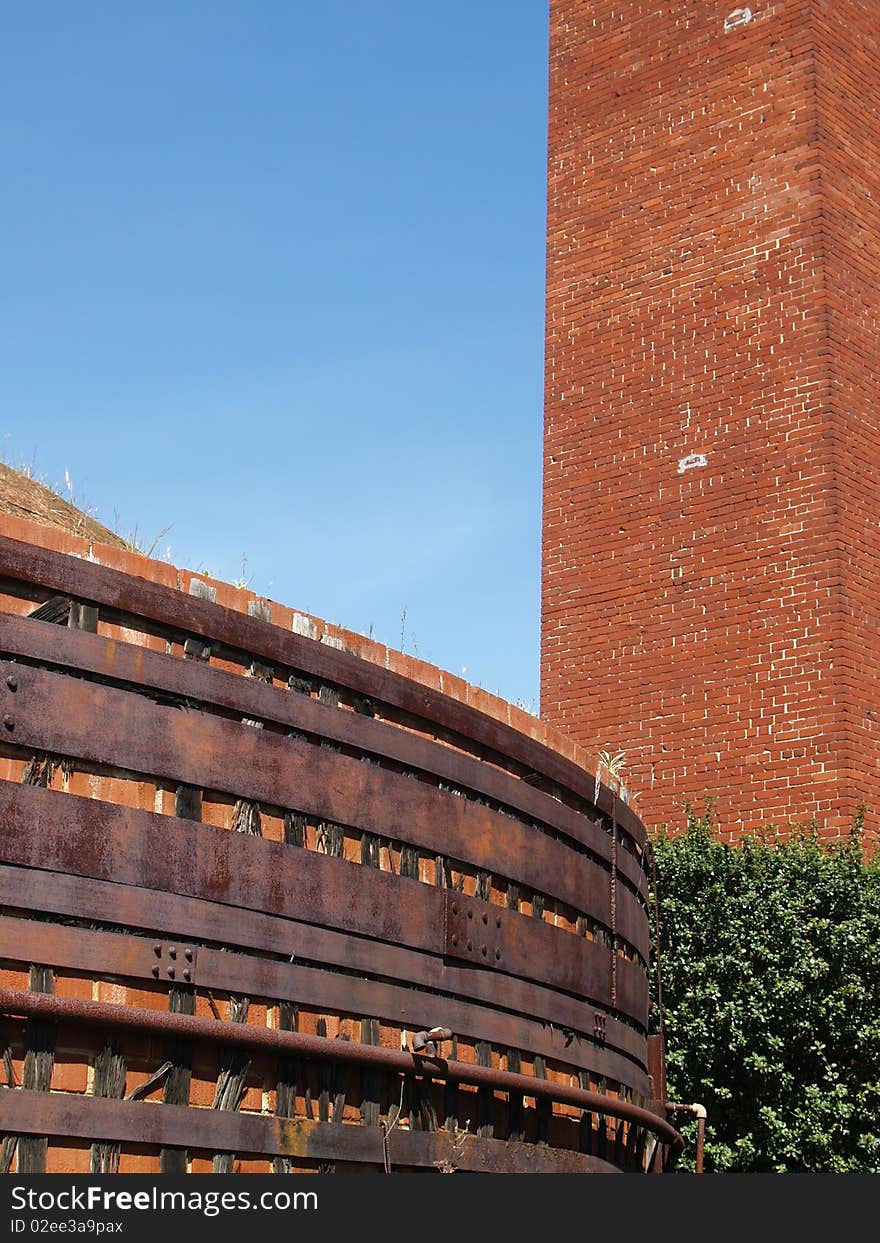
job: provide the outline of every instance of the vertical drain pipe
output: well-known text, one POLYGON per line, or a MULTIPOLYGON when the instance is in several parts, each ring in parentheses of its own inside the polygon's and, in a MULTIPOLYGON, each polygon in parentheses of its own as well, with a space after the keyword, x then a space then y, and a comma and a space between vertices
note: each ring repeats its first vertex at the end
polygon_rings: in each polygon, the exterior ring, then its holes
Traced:
POLYGON ((697 1128, 695 1158, 695 1174, 703 1174, 703 1160, 707 1111, 701 1103, 683 1104, 667 1103, 665 1107, 668 1113, 681 1112, 693 1114, 697 1120, 697 1128))

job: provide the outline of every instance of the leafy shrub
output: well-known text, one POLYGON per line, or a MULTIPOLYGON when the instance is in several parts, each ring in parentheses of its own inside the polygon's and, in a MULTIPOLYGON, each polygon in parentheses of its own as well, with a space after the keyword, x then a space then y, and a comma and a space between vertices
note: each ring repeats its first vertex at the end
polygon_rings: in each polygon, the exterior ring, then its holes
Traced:
MULTIPOLYGON (((685 834, 655 840, 660 952, 670 1100, 704 1104, 708 1112, 705 1157, 706 1171, 797 1172, 880 1172, 880 867, 862 858, 860 813, 849 840, 829 846, 819 842, 815 827, 788 839, 752 838, 735 847, 720 843, 713 833, 711 805, 701 817, 689 809, 685 834)), ((694 1123, 677 1113, 675 1122, 690 1140, 678 1168, 692 1168, 694 1123)))

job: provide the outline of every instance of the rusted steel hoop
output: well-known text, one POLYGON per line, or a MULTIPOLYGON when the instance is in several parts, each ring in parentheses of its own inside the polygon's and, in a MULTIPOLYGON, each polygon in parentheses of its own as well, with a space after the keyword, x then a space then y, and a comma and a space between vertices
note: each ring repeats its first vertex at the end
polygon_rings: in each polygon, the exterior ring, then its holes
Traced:
POLYGON ((156 1034, 274 1053, 290 1052, 317 1059, 356 1064, 451 1081, 574 1106, 642 1126, 677 1151, 684 1144, 680 1136, 666 1120, 634 1104, 584 1089, 493 1068, 440 1059, 431 1059, 396 1050, 292 1032, 112 1004, 0 988, 0 1011, 7 1015, 156 1034))
MULTIPOLYGON (((57 1093, 48 1094, 21 1089, 0 1088, 0 1126, 11 1134, 45 1134, 84 1141, 103 1140, 126 1144, 181 1147, 191 1152, 231 1151, 238 1155, 285 1156, 296 1159, 382 1167, 385 1149, 382 1128, 353 1123, 343 1124, 256 1114, 57 1093)), ((387 1136, 388 1156, 393 1169, 434 1168, 440 1163, 468 1172, 517 1173, 622 1173, 623 1168, 611 1162, 571 1149, 443 1131, 414 1131, 396 1128, 387 1136)))
MULTIPOLYGON (((491 1005, 475 1003, 462 998, 307 965, 211 949, 193 945, 191 975, 195 987, 263 999, 271 1003, 294 998, 302 1005, 325 1006, 332 1011, 382 1019, 409 1029, 430 1028, 440 1019, 458 1035, 510 1047, 620 1082, 639 1095, 648 1096, 649 1082, 640 1064, 608 1043, 598 1044, 586 1034, 523 1015, 515 1016, 491 1005)), ((155 945, 177 946, 183 971, 189 967, 184 955, 187 943, 178 937, 144 937, 0 916, 0 960, 20 961, 23 944, 31 961, 57 968, 106 977, 169 984, 164 956, 159 969, 155 945)))
MULTIPOLYGON (((438 788, 302 740, 262 731, 209 714, 185 712, 80 678, 0 661, 2 681, 14 676, 18 689, 3 700, 8 743, 126 770, 153 779, 183 783, 304 813, 389 837, 481 867, 585 911, 609 928, 610 876, 589 857, 575 853, 562 842, 542 836, 523 823, 438 788)), ((619 911, 618 931, 646 962, 650 954, 647 912, 628 890, 619 911)))
MULTIPOLYGON (((211 666, 124 642, 31 619, 0 615, 0 652, 15 658, 88 674, 145 693, 157 692, 298 730, 422 772, 489 798, 545 825, 610 864, 612 853, 610 835, 585 815, 510 773, 430 739, 368 716, 326 705, 315 699, 211 666)), ((647 877, 642 860, 625 850, 618 861, 619 870, 644 898, 647 893, 647 877)))
MULTIPOLYGON (((313 852, 298 852, 280 843, 89 798, 0 780, 0 811, 6 832, 0 843, 0 859, 23 866, 120 882, 146 892, 160 890, 215 901, 226 906, 296 917, 297 910, 290 897, 291 881, 295 893, 297 868, 301 879, 299 896, 308 908, 307 923, 373 937, 377 965, 382 951, 379 942, 416 948, 439 955, 452 951, 444 945, 443 906, 449 891, 423 886, 419 882, 313 852)), ((461 902, 480 906, 499 923, 509 944, 499 967, 516 980, 542 972, 541 982, 603 1004, 608 1003, 611 955, 609 950, 552 925, 463 895, 461 902)), ((619 992, 616 1008, 644 1025, 647 1014, 647 974, 634 962, 621 960, 617 970, 619 992)))
POLYGON ((211 902, 75 876, 0 864, 0 903, 10 909, 103 922, 140 931, 154 937, 240 947, 248 953, 282 955, 294 961, 355 971, 373 979, 378 975, 453 996, 578 1032, 593 1024, 596 1014, 606 1021, 604 1044, 627 1054, 642 1070, 647 1066, 644 1032, 611 1012, 607 1006, 596 1006, 548 986, 505 976, 395 945, 384 946, 386 972, 377 972, 375 942, 350 934, 211 902))
MULTIPOLYGON (((550 748, 491 716, 427 686, 347 652, 343 652, 229 608, 75 557, 0 536, 0 573, 14 580, 41 586, 131 615, 147 618, 164 626, 219 641, 248 655, 282 663, 389 704, 473 740, 550 778, 610 815, 614 797, 613 792, 599 783, 596 798, 595 776, 550 748)), ((645 828, 629 807, 620 806, 617 823, 641 848, 646 840, 645 828)))
MULTIPOLYGON (((372 943, 355 936, 207 902, 62 874, 0 865, 0 903, 9 908, 89 920, 96 918, 122 927, 137 927, 158 938, 213 943, 218 941, 259 953, 283 954, 303 963, 341 967, 375 979, 376 967, 372 943)), ((500 976, 468 966, 459 968, 432 955, 387 945, 388 978, 488 1006, 564 1030, 582 1031, 599 1017, 606 1027, 603 1045, 625 1054, 643 1075, 647 1066, 645 1036, 604 1010, 594 1010, 571 996, 533 983, 500 976), (494 983, 503 979, 506 991, 500 996, 494 983)), ((647 1088, 628 1083, 635 1091, 644 1094, 647 1088)))

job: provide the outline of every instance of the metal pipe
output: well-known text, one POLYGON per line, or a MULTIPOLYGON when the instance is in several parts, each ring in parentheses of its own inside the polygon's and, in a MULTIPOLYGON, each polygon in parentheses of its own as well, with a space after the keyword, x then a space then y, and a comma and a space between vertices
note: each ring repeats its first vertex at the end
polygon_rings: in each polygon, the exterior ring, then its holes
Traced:
POLYGON ((697 1128, 695 1154, 695 1174, 703 1174, 703 1161, 707 1112, 704 1106, 699 1103, 686 1104, 672 1103, 666 1103, 667 1112, 685 1112, 693 1114, 697 1120, 697 1128))
POLYGON ((677 1151, 684 1143, 672 1126, 657 1115, 632 1103, 569 1085, 500 1070, 374 1046, 291 1032, 121 1005, 33 993, 24 990, 0 989, 0 1012, 10 1015, 149 1033, 265 1051, 269 1053, 289 1052, 320 1059, 374 1066, 406 1073, 416 1072, 431 1077, 568 1104, 642 1126, 677 1151))

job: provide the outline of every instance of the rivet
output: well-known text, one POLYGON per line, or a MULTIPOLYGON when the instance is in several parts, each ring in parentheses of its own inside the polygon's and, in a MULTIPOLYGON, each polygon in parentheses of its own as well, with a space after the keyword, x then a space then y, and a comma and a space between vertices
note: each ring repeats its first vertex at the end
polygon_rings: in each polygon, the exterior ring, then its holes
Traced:
POLYGON ((16 676, 10 675, 7 678, 7 686, 10 691, 16 691, 18 685, 16 676))
POLYGON ((183 974, 183 979, 188 982, 191 980, 191 973, 189 969, 185 969, 182 974, 183 974))
POLYGON ((459 908, 458 909, 458 904, 454 902, 452 905, 452 913, 457 916, 458 912, 459 908))
POLYGON ((160 943, 156 943, 153 948, 156 956, 160 956, 162 951, 162 947, 160 943))
POLYGON ((175 946, 170 946, 168 952, 169 956, 172 960, 176 959, 177 955, 177 950, 175 946))
POLYGON ((472 951, 473 947, 473 944, 471 940, 468 940, 467 945, 467 947, 468 951, 472 951))
POLYGON ((468 913, 468 919, 471 920, 473 919, 473 910, 469 910, 468 913))
POLYGON ((484 925, 488 925, 488 914, 484 913, 482 917, 484 925))
POLYGON ((451 939, 451 942, 453 946, 457 946, 458 942, 458 937, 457 935, 453 935, 451 939))
POLYGON ((192 949, 186 948, 184 955, 185 959, 189 962, 192 962, 193 958, 193 953, 192 949))
POLYGON ((15 722, 14 717, 8 714, 4 716, 4 725, 7 730, 10 731, 14 730, 15 722))
POLYGON ((487 957, 487 948, 484 944, 481 948, 481 952, 483 957, 487 957))
POLYGON ((496 916, 496 927, 499 928, 501 927, 501 920, 500 916, 496 916))
POLYGON ((175 978, 175 968, 170 966, 167 970, 168 978, 175 978))
POLYGON ((495 952, 495 957, 496 961, 501 959, 501 953, 500 949, 496 949, 495 952))
POLYGON ((160 970, 158 964, 152 968, 152 973, 154 977, 159 978, 160 970))

